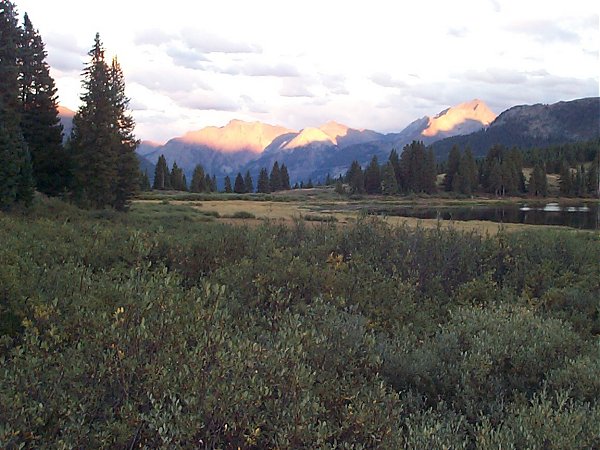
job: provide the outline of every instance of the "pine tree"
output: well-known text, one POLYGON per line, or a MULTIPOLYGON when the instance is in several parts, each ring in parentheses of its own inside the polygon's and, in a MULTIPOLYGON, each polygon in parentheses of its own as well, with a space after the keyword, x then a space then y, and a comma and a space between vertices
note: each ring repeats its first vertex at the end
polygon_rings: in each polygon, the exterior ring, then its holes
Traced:
POLYGON ((269 193, 271 192, 270 185, 269 176, 268 172, 266 168, 261 168, 257 184, 257 192, 262 193, 269 193))
POLYGON ((142 172, 144 173, 140 173, 139 180, 139 190, 144 192, 149 190, 150 192, 151 188, 149 177, 147 171, 142 172))
POLYGON ((588 171, 586 183, 586 189, 587 193, 593 196, 600 194, 599 190, 600 186, 599 174, 598 169, 598 162, 596 158, 592 163, 588 171))
POLYGON ((381 191, 383 195, 394 195, 398 193, 398 187, 394 169, 392 164, 389 160, 383 167, 382 171, 381 182, 381 191))
POLYGON ((448 157, 446 173, 444 179, 444 189, 449 192, 454 190, 454 177, 458 174, 461 161, 461 156, 460 151, 455 144, 451 149, 448 157))
POLYGON ((91 59, 83 73, 84 77, 83 84, 84 91, 81 97, 82 105, 74 116, 71 143, 75 160, 76 187, 79 201, 82 205, 100 208, 114 203, 115 199, 113 187, 117 176, 117 156, 113 145, 114 139, 113 106, 111 102, 110 69, 105 60, 104 49, 98 34, 96 34, 94 45, 88 54, 91 59))
POLYGON ((392 149, 390 153, 388 161, 390 162, 394 170, 395 175, 398 188, 398 192, 403 191, 403 181, 401 176, 400 159, 396 149, 392 149))
POLYGON ((202 166, 198 164, 195 168, 193 172, 192 179, 190 186, 190 191, 196 193, 205 192, 207 189, 205 177, 206 176, 204 170, 202 166))
POLYGON ((94 45, 88 54, 90 61, 84 71, 82 104, 74 118, 71 140, 75 161, 77 194, 82 205, 100 208, 108 205, 120 210, 126 210, 130 200, 135 193, 138 183, 139 164, 135 152, 138 143, 133 134, 135 124, 128 112, 129 99, 125 95, 124 77, 118 61, 114 58, 110 67, 105 61, 104 50, 99 34, 96 34, 94 45))
POLYGON ((170 176, 171 184, 172 189, 180 191, 188 190, 186 186, 185 187, 183 169, 179 168, 176 162, 174 162, 172 167, 170 176))
POLYGON ((239 171, 235 179, 234 186, 234 192, 238 194, 242 194, 246 192, 246 187, 244 182, 244 178, 242 176, 240 172, 239 171))
POLYGON ((271 192, 276 192, 282 190, 282 181, 280 169, 279 165, 277 161, 275 161, 272 168, 270 175, 270 186, 271 192))
MULTIPOLYGON (((282 190, 291 190, 290 181, 288 170, 285 164, 282 164, 280 169, 280 173, 282 186, 282 190)), ((329 173, 328 176, 329 178, 329 173)))
POLYGON ((224 182, 224 192, 227 193, 232 193, 233 191, 230 177, 228 176, 226 176, 224 182))
POLYGON ((205 180, 206 192, 211 193, 209 192, 213 192, 212 180, 211 176, 207 173, 205 175, 205 180))
POLYGON ((160 190, 167 190, 171 188, 170 178, 170 172, 164 155, 160 155, 157 163, 155 169, 155 174, 154 178, 153 189, 160 190))
POLYGON ((462 179, 461 182, 462 187, 460 191, 464 194, 469 195, 478 190, 478 173, 477 164, 470 148, 467 148, 460 159, 460 164, 459 173, 462 179))
POLYGON ((1 0, 0 5, 0 209, 6 209, 16 202, 30 204, 33 197, 34 185, 30 153, 27 145, 24 139, 20 124, 21 120, 19 100, 19 84, 18 51, 20 39, 20 32, 17 21, 17 15, 13 2, 1 0))
POLYGON ((377 156, 374 155, 371 160, 370 164, 366 168, 364 177, 365 181, 365 191, 369 194, 377 194, 381 193, 381 176, 377 156))
POLYGON ((546 174, 543 168, 538 164, 536 164, 530 176, 529 182, 528 189, 529 194, 533 196, 547 196, 547 179, 546 174))
POLYGON ((34 176, 38 190, 47 194, 55 196, 65 192, 71 187, 72 170, 70 158, 63 146, 62 139, 63 129, 59 118, 55 83, 49 72, 49 67, 45 60, 47 56, 42 39, 31 23, 29 16, 25 13, 20 46, 20 54, 21 76, 19 82, 21 113, 21 127, 24 138, 28 145, 31 155, 34 176))
POLYGON ((351 165, 346 175, 346 180, 349 186, 350 194, 361 194, 365 192, 364 175, 361 167, 358 161, 354 160, 351 165))
POLYGON ((567 162, 563 161, 560 171, 559 176, 559 183, 560 191, 561 195, 568 196, 573 195, 573 181, 571 171, 569 166, 567 162))
POLYGON ((245 175, 244 180, 245 192, 248 193, 253 193, 254 191, 254 187, 253 180, 249 171, 250 170, 248 170, 245 175))
POLYGON ((218 186, 217 182, 216 175, 213 174, 212 178, 211 176, 211 191, 214 192, 218 192, 218 186))
POLYGON ((114 202, 110 205, 119 211, 127 210, 131 200, 138 190, 139 182, 139 161, 135 152, 140 142, 134 136, 135 123, 128 110, 130 100, 125 93, 125 86, 124 75, 116 57, 114 57, 111 64, 109 75, 109 89, 113 115, 111 119, 113 130, 113 152, 115 156, 116 172, 116 179, 114 185, 114 202))

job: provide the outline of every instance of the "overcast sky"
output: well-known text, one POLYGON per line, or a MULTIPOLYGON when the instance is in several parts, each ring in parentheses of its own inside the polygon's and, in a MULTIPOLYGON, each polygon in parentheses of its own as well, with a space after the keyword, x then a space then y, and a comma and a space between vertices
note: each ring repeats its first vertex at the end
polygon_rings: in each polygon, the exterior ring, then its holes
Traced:
POLYGON ((80 75, 96 32, 100 33, 108 55, 117 55, 124 70, 138 138, 162 141, 210 125, 223 125, 232 119, 257 120, 298 129, 334 120, 356 128, 367 128, 382 132, 399 131, 415 118, 434 114, 451 105, 477 98, 485 101, 496 114, 515 104, 551 103, 599 94, 599 61, 600 21, 596 2, 589 0, 513 0, 345 1, 331 0, 275 1, 229 0, 200 1, 108 0, 94 3, 80 0, 14 0, 20 13, 27 12, 45 42, 50 66, 58 87, 60 103, 74 110, 79 106, 80 75))

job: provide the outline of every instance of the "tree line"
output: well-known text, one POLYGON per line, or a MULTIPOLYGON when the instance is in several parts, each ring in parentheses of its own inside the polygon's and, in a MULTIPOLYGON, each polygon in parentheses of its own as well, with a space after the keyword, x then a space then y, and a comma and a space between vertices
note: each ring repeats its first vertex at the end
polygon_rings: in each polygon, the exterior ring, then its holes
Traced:
POLYGON ((135 152, 138 142, 133 133, 135 124, 128 112, 129 99, 125 95, 124 75, 116 57, 109 64, 105 58, 103 46, 98 33, 89 54, 90 59, 83 71, 81 105, 73 120, 73 129, 67 143, 63 146, 63 129, 58 115, 57 90, 46 60, 47 55, 43 41, 26 13, 23 18, 23 24, 19 26, 16 5, 8 0, 0 0, 0 131, 0 209, 7 209, 16 204, 30 205, 35 190, 50 196, 63 196, 84 207, 101 208, 107 206, 120 210, 126 210, 139 185, 139 164, 135 152))
MULTIPOLYGON (((486 193, 498 196, 525 195, 544 197, 548 195, 547 166, 544 161, 553 161, 552 153, 539 150, 525 154, 517 148, 507 149, 501 145, 492 146, 484 158, 477 160, 468 147, 462 151, 456 146, 451 149, 448 160, 441 165, 440 170, 436 166, 432 149, 427 149, 422 142, 415 141, 405 147, 399 157, 397 150, 392 150, 386 163, 380 166, 377 156, 373 156, 368 166, 363 170, 359 162, 354 160, 344 176, 336 181, 336 190, 341 193, 346 192, 342 183, 346 183, 349 194, 371 194, 398 195, 414 193, 434 194, 440 190, 465 195, 472 195, 476 193, 486 193), (524 174, 525 162, 533 162, 532 169, 528 178, 524 174), (437 173, 445 174, 438 188, 437 173), (532 155, 546 155, 546 159, 532 157, 532 155)), ((563 160, 559 175, 560 194, 567 196, 593 196, 598 194, 598 154, 596 149, 595 160, 589 164, 580 164, 573 170, 567 159, 563 160)), ((578 158, 590 159, 589 146, 573 144, 570 148, 580 153, 578 158)))
MULTIPOLYGON (((216 176, 206 172, 201 164, 196 165, 194 169, 191 182, 188 187, 187 181, 182 169, 178 167, 176 160, 173 164, 172 169, 169 169, 165 156, 160 154, 155 170, 152 190, 170 190, 187 191, 197 193, 204 193, 219 192, 216 176)), ((243 175, 239 171, 233 181, 229 175, 224 178, 224 185, 221 192, 242 194, 255 192, 262 193, 269 193, 288 190, 292 189, 289 174, 286 165, 275 161, 270 172, 265 167, 260 170, 256 186, 249 170, 243 175)), ((142 190, 150 190, 150 184, 146 172, 142 177, 142 190)))

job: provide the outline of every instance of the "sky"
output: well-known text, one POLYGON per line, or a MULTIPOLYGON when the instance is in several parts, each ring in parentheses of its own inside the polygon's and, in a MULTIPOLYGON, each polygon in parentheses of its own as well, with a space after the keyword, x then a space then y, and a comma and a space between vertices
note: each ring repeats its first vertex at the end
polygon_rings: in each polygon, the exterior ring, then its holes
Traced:
POLYGON ((51 72, 58 86, 59 104, 76 110, 81 92, 81 74, 96 32, 100 33, 108 57, 117 56, 124 71, 130 107, 137 124, 136 135, 140 139, 160 142, 209 125, 221 126, 233 119, 256 120, 299 130, 333 120, 358 129, 366 128, 382 132, 397 132, 417 118, 435 114, 452 105, 479 98, 498 114, 513 105, 547 103, 599 95, 600 8, 592 0, 487 0, 371 1, 305 0, 301 1, 229 0, 202 1, 108 0, 94 3, 80 0, 13 0, 21 14, 27 12, 46 45, 51 72))

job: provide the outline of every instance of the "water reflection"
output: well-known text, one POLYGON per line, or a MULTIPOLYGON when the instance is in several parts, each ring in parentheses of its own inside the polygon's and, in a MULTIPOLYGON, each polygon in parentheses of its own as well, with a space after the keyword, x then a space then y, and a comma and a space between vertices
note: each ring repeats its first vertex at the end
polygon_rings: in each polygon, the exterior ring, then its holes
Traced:
POLYGON ((558 203, 536 204, 525 203, 521 204, 485 206, 480 205, 465 207, 419 207, 397 206, 368 209, 370 214, 386 215, 427 219, 457 220, 461 221, 478 220, 490 221, 502 223, 518 223, 540 225, 566 226, 581 229, 600 229, 600 209, 598 203, 562 206, 558 203))

